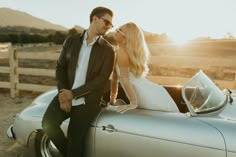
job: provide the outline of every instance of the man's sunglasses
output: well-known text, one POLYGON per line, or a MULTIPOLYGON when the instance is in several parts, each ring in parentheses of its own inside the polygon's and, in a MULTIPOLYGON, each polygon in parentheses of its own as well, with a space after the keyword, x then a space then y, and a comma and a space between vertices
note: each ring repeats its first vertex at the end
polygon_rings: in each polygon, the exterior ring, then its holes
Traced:
POLYGON ((99 18, 101 19, 105 22, 103 23, 110 28, 114 27, 113 26, 113 24, 108 20, 102 17, 99 18))

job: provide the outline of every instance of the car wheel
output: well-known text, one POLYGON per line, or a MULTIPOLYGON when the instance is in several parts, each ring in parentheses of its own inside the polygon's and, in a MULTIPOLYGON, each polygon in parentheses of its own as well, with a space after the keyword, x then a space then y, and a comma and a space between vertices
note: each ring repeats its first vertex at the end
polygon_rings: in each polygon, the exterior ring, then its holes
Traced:
POLYGON ((46 134, 41 130, 40 130, 38 131, 37 132, 35 138, 35 144, 34 142, 35 148, 35 153, 36 157, 62 157, 62 156, 55 146, 54 145, 50 140, 46 134))

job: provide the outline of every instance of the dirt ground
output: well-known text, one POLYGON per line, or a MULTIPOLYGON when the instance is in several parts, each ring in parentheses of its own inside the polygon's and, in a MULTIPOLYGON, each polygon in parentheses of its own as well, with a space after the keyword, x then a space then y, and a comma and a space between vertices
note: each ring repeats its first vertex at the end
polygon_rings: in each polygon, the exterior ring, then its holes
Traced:
POLYGON ((19 144, 13 140, 8 139, 6 132, 9 126, 12 124, 14 115, 22 110, 30 104, 37 95, 38 94, 27 93, 23 94, 22 93, 20 97, 14 98, 10 98, 9 90, 0 89, 0 138, 0 157, 33 157, 32 154, 31 150, 19 144))

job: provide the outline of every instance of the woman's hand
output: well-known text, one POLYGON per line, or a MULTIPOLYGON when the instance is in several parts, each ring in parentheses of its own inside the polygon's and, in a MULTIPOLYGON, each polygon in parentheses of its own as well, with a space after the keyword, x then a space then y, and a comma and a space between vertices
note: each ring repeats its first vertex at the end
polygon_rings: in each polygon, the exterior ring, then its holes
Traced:
POLYGON ((138 106, 131 104, 127 105, 116 106, 116 111, 120 113, 124 113, 125 112, 136 108, 138 106))
POLYGON ((108 103, 106 109, 111 111, 115 111, 121 113, 123 113, 129 110, 131 110, 137 108, 137 105, 133 104, 126 104, 123 100, 119 99, 117 99, 115 104, 114 105, 110 103, 108 103))
POLYGON ((112 105, 114 105, 116 103, 116 99, 110 99, 110 100, 109 104, 112 105))
POLYGON ((108 102, 106 109, 112 111, 117 111, 117 107, 119 106, 112 105, 109 103, 108 102))

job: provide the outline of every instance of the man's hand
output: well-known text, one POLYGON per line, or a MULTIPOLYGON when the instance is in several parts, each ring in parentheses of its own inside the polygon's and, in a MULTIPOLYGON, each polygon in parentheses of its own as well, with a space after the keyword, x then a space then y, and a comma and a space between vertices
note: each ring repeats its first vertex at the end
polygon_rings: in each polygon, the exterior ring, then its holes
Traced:
POLYGON ((61 110, 62 110, 68 113, 69 112, 70 112, 72 104, 72 101, 73 95, 71 91, 72 90, 63 89, 61 91, 60 89, 59 98, 60 106, 61 110))
POLYGON ((72 100, 73 96, 72 91, 71 90, 63 89, 61 91, 60 89, 59 98, 60 103, 66 101, 72 100))
POLYGON ((60 106, 61 110, 68 113, 69 112, 70 112, 72 104, 71 105, 71 101, 63 101, 65 102, 60 102, 60 106))

